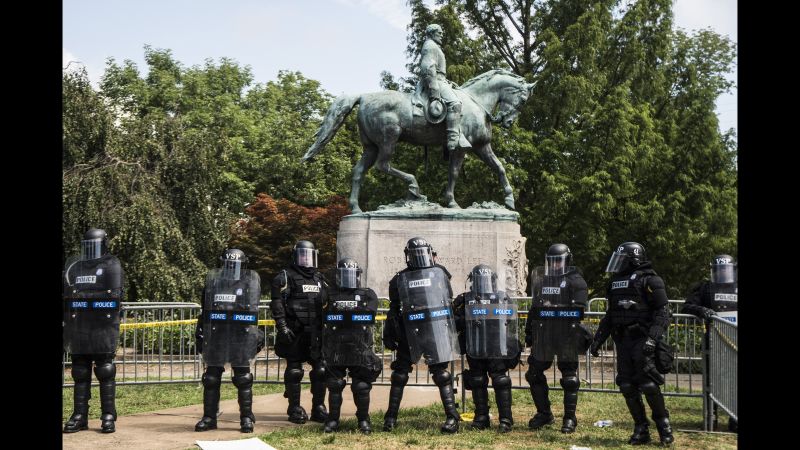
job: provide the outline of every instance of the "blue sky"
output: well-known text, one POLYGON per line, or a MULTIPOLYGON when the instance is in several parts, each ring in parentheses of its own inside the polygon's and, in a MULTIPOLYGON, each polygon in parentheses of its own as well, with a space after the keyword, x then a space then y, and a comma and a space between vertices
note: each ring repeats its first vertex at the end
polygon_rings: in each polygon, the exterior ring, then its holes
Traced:
MULTIPOLYGON (((406 26, 410 20, 410 11, 403 0, 216 0, 63 0, 63 65, 76 60, 85 66, 95 84, 102 74, 108 57, 121 61, 129 58, 144 70, 143 45, 170 49, 176 59, 186 66, 201 64, 208 58, 230 57, 243 65, 250 65, 256 82, 264 83, 275 79, 279 70, 300 71, 306 77, 320 81, 324 89, 334 95, 379 91, 379 73, 387 69, 397 77, 406 75, 406 26)), ((709 27, 737 42, 737 15, 736 0, 677 0, 674 4, 676 25, 687 30, 709 27)), ((732 93, 721 97, 717 103, 721 129, 737 128, 736 89, 732 93)), ((728 76, 735 80, 736 71, 728 76)))

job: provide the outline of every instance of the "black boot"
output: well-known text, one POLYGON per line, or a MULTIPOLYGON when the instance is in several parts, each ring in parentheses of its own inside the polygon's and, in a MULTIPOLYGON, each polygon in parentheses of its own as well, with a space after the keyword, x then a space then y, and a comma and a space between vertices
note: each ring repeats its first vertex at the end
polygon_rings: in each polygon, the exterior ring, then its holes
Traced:
POLYGON ((540 383, 532 384, 530 390, 537 412, 528 424, 528 428, 535 430, 539 429, 546 425, 554 423, 554 417, 550 409, 549 392, 549 388, 545 381, 545 383, 540 383))
POLYGON ((492 381, 498 409, 499 419, 499 423, 498 432, 505 433, 511 431, 513 425, 511 379, 508 375, 504 374, 501 376, 493 376, 492 381))
POLYGON ((564 390, 564 414, 561 431, 563 433, 573 433, 577 425, 576 411, 578 392, 576 391, 568 391, 564 390))
POLYGON ((474 419, 468 427, 472 429, 482 430, 490 427, 488 396, 488 389, 485 387, 472 387, 472 394, 475 407, 474 419))
POLYGON ((240 429, 242 433, 252 433, 254 428, 255 417, 252 411, 253 395, 252 389, 253 381, 253 377, 252 373, 246 372, 244 373, 234 373, 233 380, 233 384, 237 387, 238 393, 238 400, 240 412, 240 429))
POLYGON ((373 384, 360 379, 353 379, 351 387, 356 407, 356 414, 359 429, 362 433, 367 435, 371 434, 371 427, 369 415, 370 393, 373 384))
POLYGON ((115 405, 115 367, 112 362, 108 361, 107 362, 99 363, 95 366, 95 372, 99 381, 99 385, 101 408, 101 433, 111 433, 115 432, 115 423, 117 416, 115 405))
POLYGON ((635 425, 634 430, 629 440, 629 444, 636 445, 641 445, 650 442, 649 425, 645 412, 644 405, 640 394, 638 392, 634 393, 624 394, 626 403, 635 425))
POLYGON ((391 375, 391 384, 389 396, 389 403, 385 412, 383 430, 389 432, 393 430, 396 425, 397 418, 401 401, 402 400, 404 388, 408 381, 408 373, 395 370, 391 375))
POLYGON ((447 370, 438 370, 433 373, 433 379, 435 383, 439 388, 440 395, 446 416, 446 420, 439 430, 443 433, 451 434, 458 432, 460 416, 457 410, 454 395, 453 388, 451 384, 452 376, 447 370))
POLYGON ((221 371, 219 375, 215 372, 211 373, 207 371, 203 375, 202 380, 204 388, 203 395, 203 403, 204 409, 203 416, 199 422, 195 425, 195 431, 199 432, 217 429, 217 413, 219 408, 221 377, 221 371))
POLYGON ((347 382, 343 379, 336 378, 329 375, 329 377, 326 382, 329 393, 328 398, 330 409, 328 413, 324 428, 324 433, 329 433, 338 430, 341 407, 343 401, 342 396, 342 392, 346 383, 347 382))
MULTIPOLYGON (((76 382, 74 388, 74 406, 73 413, 68 421, 65 423, 63 433, 72 433, 88 429, 88 403, 91 396, 91 381, 76 382)), ((73 378, 76 370, 73 367, 73 378)))
POLYGON ((663 394, 659 390, 655 393, 644 394, 652 412, 652 419, 654 420, 660 439, 661 445, 668 445, 675 441, 674 439, 671 427, 669 421, 669 414, 665 406, 663 394))
POLYGON ((287 411, 288 417, 288 421, 298 424, 304 424, 308 419, 307 413, 300 403, 301 391, 301 387, 299 383, 286 383, 284 395, 288 400, 288 406, 287 411))
POLYGON ((325 371, 324 367, 319 367, 315 369, 312 369, 310 373, 312 400, 312 406, 310 420, 316 422, 325 423, 328 418, 328 412, 324 404, 326 392, 325 377, 325 371))

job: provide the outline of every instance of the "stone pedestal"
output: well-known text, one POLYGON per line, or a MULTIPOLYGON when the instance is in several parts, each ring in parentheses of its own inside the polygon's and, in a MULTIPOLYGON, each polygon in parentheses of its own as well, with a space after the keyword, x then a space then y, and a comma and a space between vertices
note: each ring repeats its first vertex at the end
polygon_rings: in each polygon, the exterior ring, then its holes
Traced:
POLYGON ((438 262, 446 267, 452 275, 451 283, 455 296, 469 289, 468 274, 475 265, 483 263, 492 266, 498 274, 498 289, 507 291, 509 296, 524 296, 527 283, 527 261, 525 253, 525 238, 521 236, 517 213, 506 209, 495 203, 474 204, 467 209, 450 209, 426 202, 416 201, 381 207, 376 211, 345 216, 340 223, 337 238, 337 260, 347 256, 355 258, 363 268, 362 285, 372 288, 380 297, 388 297, 389 280, 399 271, 406 267, 403 249, 410 238, 418 236, 425 238, 437 252, 438 262))

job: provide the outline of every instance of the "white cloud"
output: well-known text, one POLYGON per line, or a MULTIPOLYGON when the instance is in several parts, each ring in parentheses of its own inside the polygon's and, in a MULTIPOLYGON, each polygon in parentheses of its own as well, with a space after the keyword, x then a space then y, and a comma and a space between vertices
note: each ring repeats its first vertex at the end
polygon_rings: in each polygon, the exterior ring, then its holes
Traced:
POLYGON ((382 19, 391 25, 391 26, 400 30, 405 30, 411 18, 410 11, 405 0, 336 0, 336 2, 350 7, 366 8, 369 13, 382 19))
POLYGON ((673 7, 675 23, 676 26, 689 31, 710 27, 717 33, 723 35, 727 35, 734 43, 737 39, 737 4, 736 0, 676 0, 673 7))
POLYGON ((65 48, 62 47, 62 70, 75 70, 81 67, 85 68, 91 85, 95 89, 99 89, 100 80, 102 72, 85 63, 79 58, 65 48))

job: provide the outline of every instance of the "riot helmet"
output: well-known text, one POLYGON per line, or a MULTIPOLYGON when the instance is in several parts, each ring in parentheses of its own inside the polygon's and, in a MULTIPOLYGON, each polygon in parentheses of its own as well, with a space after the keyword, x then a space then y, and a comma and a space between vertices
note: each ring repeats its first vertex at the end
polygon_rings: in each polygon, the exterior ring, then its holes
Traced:
POLYGON ((317 268, 318 254, 318 250, 315 248, 314 244, 306 240, 301 240, 296 243, 292 251, 292 260, 294 264, 300 267, 317 268))
POLYGON ((357 261, 353 258, 345 257, 340 260, 337 264, 337 269, 335 278, 338 286, 343 289, 355 289, 361 287, 361 278, 362 270, 359 266, 357 261))
POLYGON ((550 246, 546 252, 545 257, 545 276, 559 276, 565 274, 572 262, 572 254, 567 244, 557 243, 550 246))
POLYGON ((107 234, 103 229, 91 228, 85 233, 83 238, 81 241, 81 260, 88 260, 97 259, 107 253, 107 234))
POLYGON ((644 247, 640 244, 635 242, 623 242, 611 256, 605 271, 615 273, 626 272, 635 268, 647 261, 644 247))
POLYGON ((433 257, 435 253, 431 245, 422 237, 414 237, 409 240, 404 250, 407 265, 412 268, 416 269, 430 267, 434 265, 433 257))
POLYGON ((734 283, 737 279, 737 264, 732 256, 725 254, 721 254, 714 256, 711 262, 711 283, 734 283))
POLYGON ((479 264, 473 268, 468 277, 471 282, 471 289, 473 293, 477 295, 482 294, 491 294, 497 291, 497 275, 491 268, 491 267, 485 264, 479 264))
POLYGON ((223 252, 219 259, 222 263, 222 277, 226 279, 237 280, 241 279, 242 271, 246 269, 248 260, 244 252, 238 249, 232 248, 226 248, 223 252))

